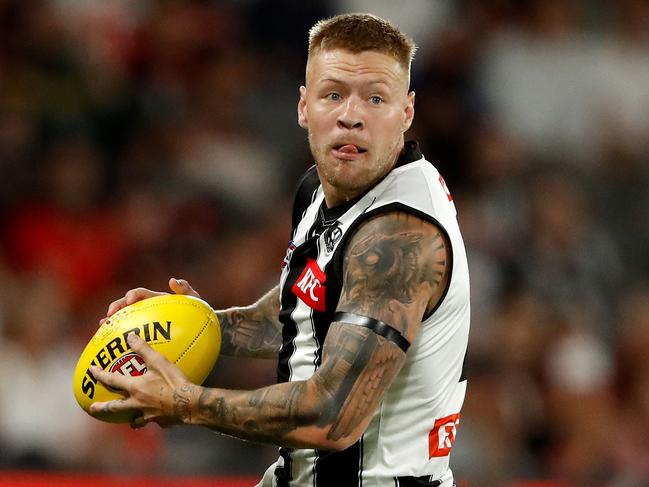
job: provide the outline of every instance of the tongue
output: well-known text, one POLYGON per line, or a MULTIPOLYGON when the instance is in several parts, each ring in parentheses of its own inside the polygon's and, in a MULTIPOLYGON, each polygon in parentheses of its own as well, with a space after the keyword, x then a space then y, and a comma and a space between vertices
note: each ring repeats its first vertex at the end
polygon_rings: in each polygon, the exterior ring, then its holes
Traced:
POLYGON ((340 152, 347 153, 357 153, 359 152, 357 146, 356 146, 352 144, 348 144, 343 146, 338 149, 340 152))

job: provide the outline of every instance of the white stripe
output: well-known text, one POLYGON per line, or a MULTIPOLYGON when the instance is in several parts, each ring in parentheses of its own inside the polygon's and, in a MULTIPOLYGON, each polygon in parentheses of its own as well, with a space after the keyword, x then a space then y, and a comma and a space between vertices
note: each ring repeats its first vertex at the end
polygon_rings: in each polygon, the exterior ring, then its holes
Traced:
POLYGON ((317 342, 314 332, 313 320, 311 318, 312 309, 298 298, 296 306, 294 310, 291 314, 291 319, 297 324, 297 334, 293 342, 295 347, 294 352, 288 361, 290 369, 292 370, 290 380, 306 380, 310 378, 315 371, 315 352, 317 348, 317 342))

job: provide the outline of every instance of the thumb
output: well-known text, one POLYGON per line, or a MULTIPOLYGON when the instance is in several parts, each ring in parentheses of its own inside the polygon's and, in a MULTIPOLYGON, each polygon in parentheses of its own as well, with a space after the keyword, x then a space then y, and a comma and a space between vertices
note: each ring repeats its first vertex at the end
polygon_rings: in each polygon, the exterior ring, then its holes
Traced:
POLYGON ((200 296, 191 286, 186 280, 182 279, 171 278, 169 281, 169 287, 175 294, 179 294, 188 295, 200 298, 200 296))

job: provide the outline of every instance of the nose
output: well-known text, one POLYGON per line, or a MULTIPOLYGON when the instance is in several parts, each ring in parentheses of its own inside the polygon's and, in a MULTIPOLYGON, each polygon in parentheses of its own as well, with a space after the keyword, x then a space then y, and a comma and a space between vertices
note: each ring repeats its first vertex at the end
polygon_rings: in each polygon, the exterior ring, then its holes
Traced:
POLYGON ((355 129, 359 129, 363 127, 363 119, 358 109, 357 102, 353 97, 350 97, 343 106, 343 109, 338 117, 337 122, 339 128, 349 129, 347 130, 355 129))

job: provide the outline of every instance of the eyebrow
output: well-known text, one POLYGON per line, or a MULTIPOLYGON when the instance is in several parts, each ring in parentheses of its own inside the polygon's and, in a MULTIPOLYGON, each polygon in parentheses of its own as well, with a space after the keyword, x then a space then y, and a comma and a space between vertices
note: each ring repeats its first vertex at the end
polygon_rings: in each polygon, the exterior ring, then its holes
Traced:
POLYGON ((327 78, 319 80, 320 83, 328 82, 336 84, 346 84, 342 80, 334 78, 327 78))
MULTIPOLYGON (((319 81, 320 83, 329 82, 336 84, 348 84, 344 81, 339 79, 333 78, 326 78, 319 81)), ((372 84, 380 84, 384 85, 389 86, 389 83, 385 81, 379 80, 372 80, 374 81, 370 81, 366 84, 374 85, 372 84)))

